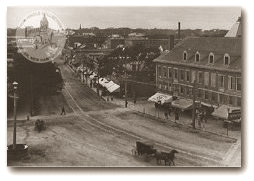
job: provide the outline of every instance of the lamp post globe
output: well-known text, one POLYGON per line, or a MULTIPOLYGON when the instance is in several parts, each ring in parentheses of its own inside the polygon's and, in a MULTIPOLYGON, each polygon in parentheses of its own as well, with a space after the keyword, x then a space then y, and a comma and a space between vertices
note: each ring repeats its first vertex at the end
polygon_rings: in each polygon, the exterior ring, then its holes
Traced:
POLYGON ((13 83, 13 86, 14 90, 17 90, 18 86, 18 84, 15 80, 13 83))

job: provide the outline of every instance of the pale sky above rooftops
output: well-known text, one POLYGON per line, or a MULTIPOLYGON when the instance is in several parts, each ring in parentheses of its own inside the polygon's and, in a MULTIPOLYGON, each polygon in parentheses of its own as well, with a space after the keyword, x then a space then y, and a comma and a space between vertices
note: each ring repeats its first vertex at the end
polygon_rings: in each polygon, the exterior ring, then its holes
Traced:
POLYGON ((103 28, 113 27, 116 28, 122 27, 137 28, 150 28, 177 29, 178 22, 181 22, 181 29, 225 29, 229 30, 241 14, 241 7, 166 7, 139 7, 137 6, 129 7, 64 7, 58 6, 60 7, 8 7, 7 16, 7 28, 16 28, 23 19, 25 17, 33 11, 42 10, 48 10, 57 16, 67 28, 78 29, 81 23, 83 29, 84 28, 96 27, 103 28))

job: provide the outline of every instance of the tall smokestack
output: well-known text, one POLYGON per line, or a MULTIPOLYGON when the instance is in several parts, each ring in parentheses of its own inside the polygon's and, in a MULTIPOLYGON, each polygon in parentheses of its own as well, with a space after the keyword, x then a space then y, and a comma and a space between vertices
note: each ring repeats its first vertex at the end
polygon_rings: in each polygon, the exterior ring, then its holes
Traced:
POLYGON ((169 50, 172 50, 174 47, 174 35, 170 35, 170 45, 169 50))
POLYGON ((178 39, 182 38, 181 37, 180 33, 181 27, 181 25, 179 21, 178 23, 178 39))

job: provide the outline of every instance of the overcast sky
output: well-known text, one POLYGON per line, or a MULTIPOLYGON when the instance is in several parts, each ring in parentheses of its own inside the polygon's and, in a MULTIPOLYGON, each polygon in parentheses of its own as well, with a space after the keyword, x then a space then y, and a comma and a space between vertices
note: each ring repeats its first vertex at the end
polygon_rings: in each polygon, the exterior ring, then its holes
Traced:
POLYGON ((12 28, 17 27, 24 17, 37 10, 47 10, 53 13, 63 22, 66 27, 75 29, 79 28, 80 24, 81 24, 83 28, 88 27, 93 27, 106 28, 110 27, 149 28, 158 28, 177 29, 177 23, 181 21, 181 28, 184 29, 230 29, 233 24, 241 14, 241 10, 240 7, 168 7, 47 7, 49 8, 41 7, 9 7, 7 13, 7 27, 12 28))

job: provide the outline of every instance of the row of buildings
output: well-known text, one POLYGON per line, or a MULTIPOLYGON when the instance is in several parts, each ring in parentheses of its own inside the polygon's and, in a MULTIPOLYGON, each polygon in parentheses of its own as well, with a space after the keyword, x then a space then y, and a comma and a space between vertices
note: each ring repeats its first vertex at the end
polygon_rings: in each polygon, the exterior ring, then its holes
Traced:
POLYGON ((114 49, 120 45, 131 47, 132 46, 142 46, 146 48, 157 47, 162 49, 162 52, 160 56, 154 60, 156 67, 156 91, 162 94, 173 96, 185 101, 180 102, 178 106, 184 110, 191 105, 194 98, 205 107, 211 108, 211 107, 215 108, 214 115, 220 118, 226 118, 228 112, 232 112, 234 110, 241 110, 242 98, 241 100, 242 82, 242 58, 241 54, 242 50, 242 45, 241 18, 239 18, 230 31, 223 37, 191 37, 180 40, 180 22, 178 25, 178 35, 176 39, 172 35, 167 39, 148 39, 145 35, 137 33, 129 34, 128 38, 124 38, 118 35, 111 35, 103 44, 104 47, 93 51, 79 49, 75 50, 77 57, 84 55, 94 55, 92 58, 94 62, 101 56, 108 54, 114 49))

